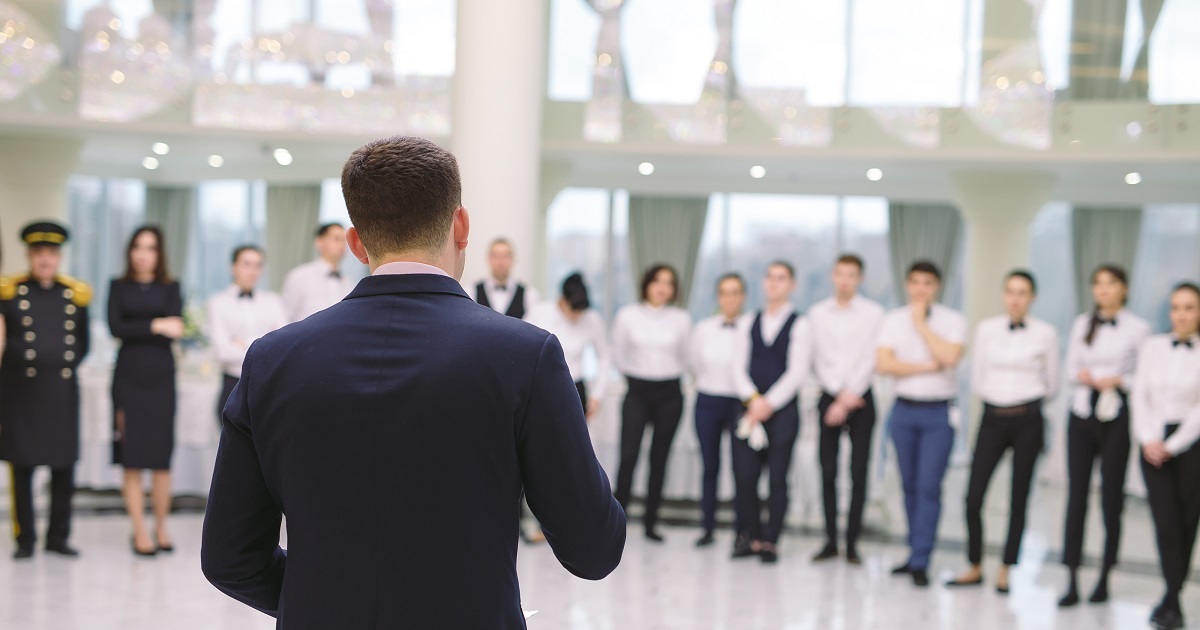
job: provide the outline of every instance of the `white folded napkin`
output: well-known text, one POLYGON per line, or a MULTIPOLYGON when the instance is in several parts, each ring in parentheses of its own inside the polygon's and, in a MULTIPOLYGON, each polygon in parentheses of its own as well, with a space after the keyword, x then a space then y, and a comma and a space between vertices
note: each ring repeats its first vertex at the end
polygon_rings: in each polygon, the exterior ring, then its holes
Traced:
POLYGON ((747 440, 749 446, 756 451, 760 451, 767 447, 768 441, 766 432, 761 423, 752 423, 743 417, 738 424, 735 434, 738 438, 747 440))
POLYGON ((1120 397, 1115 389, 1106 389, 1101 393, 1097 402, 1095 411, 1097 419, 1103 422, 1108 422, 1114 420, 1120 413, 1122 406, 1122 402, 1120 397))
POLYGON ((1072 413, 1077 417, 1086 419, 1091 416, 1092 412, 1091 397, 1091 390, 1086 387, 1076 387, 1073 393, 1071 407, 1072 413))

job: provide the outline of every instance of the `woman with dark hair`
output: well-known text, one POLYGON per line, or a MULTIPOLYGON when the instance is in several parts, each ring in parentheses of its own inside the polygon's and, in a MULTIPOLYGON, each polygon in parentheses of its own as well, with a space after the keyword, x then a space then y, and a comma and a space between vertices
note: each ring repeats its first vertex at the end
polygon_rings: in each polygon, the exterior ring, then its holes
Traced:
POLYGON ((1200 520, 1200 448, 1195 447, 1200 435, 1200 350, 1196 334, 1200 328, 1200 287, 1189 282, 1176 286, 1170 297, 1171 333, 1152 336, 1142 345, 1138 357, 1139 367, 1130 396, 1135 436, 1141 446, 1141 466, 1154 523, 1162 573, 1166 584, 1166 593, 1149 620, 1155 627, 1174 630, 1185 626, 1179 597, 1189 571, 1200 520))
POLYGON ((1127 274, 1116 265, 1103 265, 1090 276, 1095 307, 1092 312, 1079 315, 1071 327, 1064 370, 1073 387, 1067 434, 1067 451, 1069 490, 1065 526, 1063 563, 1069 570, 1068 590, 1058 603, 1062 608, 1078 604, 1077 571, 1081 563, 1088 499, 1095 460, 1100 459, 1101 503, 1106 539, 1099 577, 1089 602, 1100 603, 1108 600, 1108 575, 1116 563, 1120 540, 1125 481, 1131 445, 1127 393, 1133 383, 1138 348, 1150 333, 1150 326, 1142 319, 1124 309, 1128 294, 1127 274))
POLYGON ((634 473, 647 425, 654 427, 649 456, 650 465, 643 523, 646 537, 656 543, 663 540, 656 529, 670 447, 679 424, 684 406, 680 380, 686 370, 691 321, 687 312, 672 305, 678 294, 678 275, 672 267, 659 264, 648 269, 641 280, 641 302, 622 308, 617 314, 613 329, 613 356, 616 367, 627 378, 628 390, 622 408, 620 462, 614 496, 628 510, 634 473))
POLYGON ((124 467, 123 495, 133 528, 133 552, 140 556, 152 556, 159 551, 173 551, 166 520, 171 506, 170 462, 173 449, 176 401, 175 370, 172 342, 184 336, 181 287, 168 275, 163 234, 157 226, 142 226, 134 232, 127 249, 127 267, 123 276, 112 281, 109 294, 108 321, 112 336, 122 341, 112 379, 113 423, 113 463, 124 467), (152 500, 156 529, 153 540, 145 526, 143 475, 144 470, 152 471, 152 500))
POLYGON ((1053 326, 1031 315, 1030 310, 1036 296, 1036 282, 1028 271, 1014 270, 1005 278, 1003 296, 1006 313, 983 320, 977 327, 973 345, 972 387, 984 404, 971 467, 966 504, 969 568, 947 586, 975 586, 983 583, 982 560, 983 535, 982 512, 986 492, 999 461, 1007 451, 1012 450, 1011 502, 1007 540, 1001 566, 996 577, 996 590, 1002 594, 1009 593, 1009 568, 1017 563, 1025 524, 1025 516, 1036 462, 1044 443, 1043 403, 1056 393, 1059 376, 1059 356, 1058 335, 1053 326))
POLYGON ((575 382, 586 416, 590 420, 598 410, 605 391, 611 369, 605 324, 601 315, 592 309, 587 288, 581 274, 573 273, 564 280, 559 301, 539 303, 526 316, 526 321, 555 335, 562 346, 568 368, 575 382), (584 379, 584 352, 590 348, 597 358, 596 373, 589 388, 584 379))

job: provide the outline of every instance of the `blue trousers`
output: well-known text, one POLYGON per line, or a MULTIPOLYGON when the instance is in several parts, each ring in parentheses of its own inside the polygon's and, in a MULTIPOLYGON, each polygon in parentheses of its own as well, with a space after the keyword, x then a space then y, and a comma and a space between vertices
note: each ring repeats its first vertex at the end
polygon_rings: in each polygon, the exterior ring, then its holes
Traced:
MULTIPOLYGON (((703 469, 701 501, 702 521, 704 531, 710 533, 715 529, 715 515, 717 503, 717 490, 721 458, 721 447, 724 434, 729 433, 731 442, 736 439, 732 434, 736 423, 744 409, 742 403, 737 398, 714 396, 698 393, 695 406, 695 427, 702 455, 703 469)), ((740 531, 737 527, 735 522, 735 531, 740 531)))
POLYGON ((949 408, 947 403, 915 403, 903 400, 897 400, 891 413, 890 424, 902 480, 909 531, 908 540, 910 548, 909 566, 914 569, 926 569, 935 543, 941 508, 942 481, 946 471, 954 439, 954 431, 949 422, 949 408))

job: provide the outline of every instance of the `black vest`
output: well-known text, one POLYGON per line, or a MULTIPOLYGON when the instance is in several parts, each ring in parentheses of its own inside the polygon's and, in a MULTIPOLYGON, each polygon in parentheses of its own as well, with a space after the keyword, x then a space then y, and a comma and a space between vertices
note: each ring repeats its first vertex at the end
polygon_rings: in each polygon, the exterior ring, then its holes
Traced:
POLYGON ((798 318, 798 313, 793 312, 780 331, 773 344, 767 346, 762 335, 762 312, 756 316, 751 332, 751 353, 749 370, 751 378, 759 392, 767 392, 787 370, 788 355, 790 344, 790 332, 798 318))
MULTIPOLYGON (((518 283, 512 299, 505 315, 519 319, 523 319, 525 312, 525 288, 523 284, 518 283)), ((491 309, 490 302, 487 295, 485 282, 479 282, 476 286, 476 302, 491 309)))

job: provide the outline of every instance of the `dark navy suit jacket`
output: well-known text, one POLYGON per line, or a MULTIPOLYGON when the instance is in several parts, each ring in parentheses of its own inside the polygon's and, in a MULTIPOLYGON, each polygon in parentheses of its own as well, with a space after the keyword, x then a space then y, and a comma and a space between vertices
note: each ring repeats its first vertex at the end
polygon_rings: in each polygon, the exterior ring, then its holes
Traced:
POLYGON ((595 457, 576 390, 557 339, 547 332, 474 303, 450 277, 431 275, 365 277, 345 301, 256 341, 248 352, 239 384, 224 408, 222 433, 203 530, 202 565, 207 579, 228 595, 278 619, 279 629, 443 628, 496 630, 525 627, 515 566, 522 489, 556 556, 567 570, 583 579, 600 580, 618 567, 625 541, 626 520, 595 457), (287 551, 278 547, 281 515, 287 515, 287 551))

